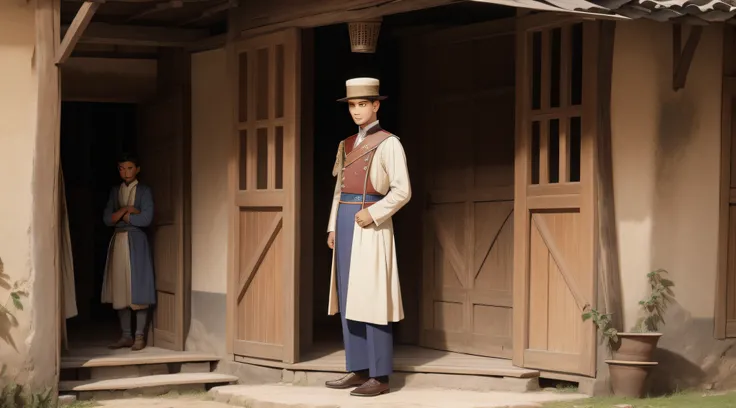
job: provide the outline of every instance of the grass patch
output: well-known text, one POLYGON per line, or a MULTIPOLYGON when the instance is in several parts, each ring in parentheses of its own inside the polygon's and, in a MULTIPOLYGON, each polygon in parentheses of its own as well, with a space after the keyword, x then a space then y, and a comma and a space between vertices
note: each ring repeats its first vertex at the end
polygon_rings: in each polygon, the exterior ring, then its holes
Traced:
POLYGON ((544 405, 544 408, 612 408, 618 405, 630 405, 635 408, 736 408, 736 393, 721 394, 697 392, 685 392, 663 397, 643 399, 628 399, 612 397, 606 397, 592 398, 583 400, 549 403, 544 405))

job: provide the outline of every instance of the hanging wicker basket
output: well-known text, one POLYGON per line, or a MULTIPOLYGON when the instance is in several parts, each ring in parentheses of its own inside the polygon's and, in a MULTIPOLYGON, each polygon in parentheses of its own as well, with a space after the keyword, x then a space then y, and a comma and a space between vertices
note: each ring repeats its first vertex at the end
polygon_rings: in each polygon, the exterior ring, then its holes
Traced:
POLYGON ((376 51, 381 24, 381 19, 366 21, 348 22, 351 47, 351 51, 357 53, 375 53, 376 51))

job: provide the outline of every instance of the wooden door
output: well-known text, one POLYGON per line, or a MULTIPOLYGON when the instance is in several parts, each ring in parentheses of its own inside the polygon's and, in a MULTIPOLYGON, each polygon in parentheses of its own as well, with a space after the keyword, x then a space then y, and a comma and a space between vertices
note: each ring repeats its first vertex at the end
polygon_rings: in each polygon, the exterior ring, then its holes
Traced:
POLYGON ((582 322, 581 315, 586 305, 595 304, 595 256, 594 145, 596 125, 596 22, 582 23, 551 19, 543 14, 519 20, 517 43, 517 133, 515 209, 514 304, 514 365, 530 368, 595 376, 595 358, 596 332, 591 322, 582 322))
POLYGON ((736 36, 733 28, 726 28, 724 32, 724 73, 722 89, 722 121, 720 209, 719 244, 719 272, 717 284, 715 319, 715 334, 717 338, 731 338, 736 337, 736 57, 733 52, 736 47, 736 36))
POLYGON ((185 194, 184 157, 183 150, 185 142, 184 121, 182 120, 183 94, 175 94, 163 94, 153 101, 141 105, 139 117, 141 130, 138 142, 141 165, 140 181, 151 187, 154 201, 154 219, 149 231, 149 242, 152 249, 157 297, 152 319, 153 346, 176 350, 184 350, 184 305, 185 239, 184 222, 185 194))
POLYGON ((431 118, 423 129, 427 199, 425 215, 422 333, 421 344, 427 347, 479 355, 512 358, 512 291, 514 218, 513 184, 514 176, 514 20, 505 21, 477 24, 430 34, 423 41, 423 82, 432 79, 432 93, 419 99, 431 109, 431 118))
POLYGON ((297 214, 299 209, 300 123, 299 95, 300 89, 300 37, 297 28, 245 40, 230 46, 230 64, 234 94, 234 117, 236 125, 231 170, 232 229, 230 254, 232 266, 228 288, 229 304, 229 332, 232 350, 235 355, 294 362, 298 356, 298 315, 295 309, 299 303, 296 283, 299 279, 296 261, 299 257, 297 214))

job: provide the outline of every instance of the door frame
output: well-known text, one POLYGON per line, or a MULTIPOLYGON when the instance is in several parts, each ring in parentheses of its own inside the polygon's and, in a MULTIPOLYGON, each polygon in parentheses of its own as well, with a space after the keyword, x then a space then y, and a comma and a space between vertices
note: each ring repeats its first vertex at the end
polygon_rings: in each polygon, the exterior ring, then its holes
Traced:
POLYGON ((736 97, 736 59, 733 55, 733 48, 736 32, 732 27, 724 27, 723 40, 721 133, 721 158, 719 204, 718 246, 717 273, 714 318, 714 337, 721 340, 733 337, 736 330, 733 323, 729 326, 727 307, 728 307, 729 244, 731 191, 731 171, 732 161, 736 158, 732 154, 733 132, 733 123, 735 119, 733 113, 733 101, 736 97))

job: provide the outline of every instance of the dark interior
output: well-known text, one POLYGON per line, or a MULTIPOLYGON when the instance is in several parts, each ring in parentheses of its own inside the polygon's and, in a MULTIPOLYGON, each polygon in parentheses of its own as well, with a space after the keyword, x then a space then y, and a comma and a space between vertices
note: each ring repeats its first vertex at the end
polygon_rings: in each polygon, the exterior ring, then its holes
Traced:
POLYGON ((132 104, 78 102, 63 102, 61 125, 61 165, 64 176, 73 258, 78 316, 67 320, 68 336, 71 345, 106 342, 115 339, 120 335, 116 315, 110 304, 101 304, 100 295, 107 250, 112 230, 103 223, 102 216, 110 188, 120 182, 116 164, 117 158, 122 151, 136 152, 137 106, 132 104))

